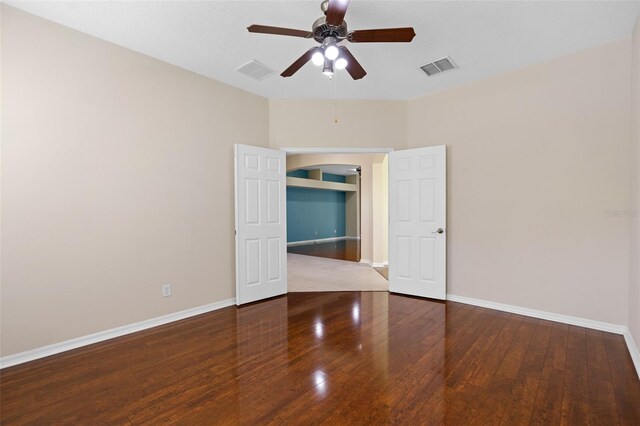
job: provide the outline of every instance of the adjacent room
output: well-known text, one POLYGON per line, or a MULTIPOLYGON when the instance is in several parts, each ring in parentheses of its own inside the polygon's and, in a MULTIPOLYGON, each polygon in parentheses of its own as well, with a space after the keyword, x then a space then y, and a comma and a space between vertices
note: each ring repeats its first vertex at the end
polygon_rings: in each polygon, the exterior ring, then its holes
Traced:
POLYGON ((443 424, 583 424, 640 425, 640 1, 631 1, 181 1, 0 1, 0 421, 1 425, 274 424, 443 424))
POLYGON ((348 165, 328 164, 326 165, 316 165, 287 172, 287 190, 286 194, 287 210, 287 252, 291 253, 356 262, 360 262, 360 216, 359 165, 348 165))
POLYGON ((329 291, 385 291, 389 289, 386 274, 388 262, 388 154, 318 154, 299 154, 287 156, 286 199, 287 227, 287 288, 288 292, 329 291))

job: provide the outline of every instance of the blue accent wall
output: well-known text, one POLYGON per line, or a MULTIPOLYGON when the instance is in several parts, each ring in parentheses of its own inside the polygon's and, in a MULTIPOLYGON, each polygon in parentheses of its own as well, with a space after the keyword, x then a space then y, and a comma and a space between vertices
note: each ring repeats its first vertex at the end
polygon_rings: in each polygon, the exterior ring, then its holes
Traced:
POLYGON ((308 170, 298 169, 299 170, 295 170, 287 172, 286 175, 288 177, 309 178, 309 172, 308 170))
POLYGON ((323 173, 323 181, 335 182, 344 183, 346 182, 346 178, 345 176, 327 173, 323 173))
POLYGON ((346 215, 345 192, 293 187, 287 187, 287 242, 302 241, 345 236, 346 230, 346 215))

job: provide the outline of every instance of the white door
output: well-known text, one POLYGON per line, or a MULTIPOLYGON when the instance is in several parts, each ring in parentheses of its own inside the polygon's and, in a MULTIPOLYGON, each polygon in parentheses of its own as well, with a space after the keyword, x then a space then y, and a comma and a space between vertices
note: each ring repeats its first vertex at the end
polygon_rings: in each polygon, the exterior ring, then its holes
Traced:
POLYGON ((282 151, 237 144, 235 148, 235 197, 236 255, 236 304, 239 305, 287 293, 286 222, 286 178, 285 153, 282 151))
POLYGON ((393 292, 444 300, 446 296, 446 146, 435 146, 393 152, 389 154, 389 288, 393 292))

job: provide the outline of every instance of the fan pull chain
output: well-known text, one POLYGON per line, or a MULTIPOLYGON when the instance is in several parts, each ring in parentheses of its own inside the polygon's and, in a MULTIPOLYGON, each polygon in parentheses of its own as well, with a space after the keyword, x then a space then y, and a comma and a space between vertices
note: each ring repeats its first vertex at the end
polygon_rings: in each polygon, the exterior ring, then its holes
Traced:
POLYGON ((338 120, 337 103, 337 73, 334 73, 334 124, 338 124, 338 120))

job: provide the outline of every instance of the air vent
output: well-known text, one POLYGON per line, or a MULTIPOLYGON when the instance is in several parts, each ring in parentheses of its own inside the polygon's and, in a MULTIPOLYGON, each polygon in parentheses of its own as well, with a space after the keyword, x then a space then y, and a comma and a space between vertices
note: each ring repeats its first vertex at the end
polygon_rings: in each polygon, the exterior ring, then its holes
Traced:
POLYGON ((253 60, 238 68, 237 71, 250 77, 257 80, 262 80, 270 75, 274 73, 274 71, 258 61, 253 60))
POLYGON ((424 65, 420 67, 428 76, 432 76, 448 71, 453 70, 458 68, 453 62, 450 57, 446 57, 424 65))

